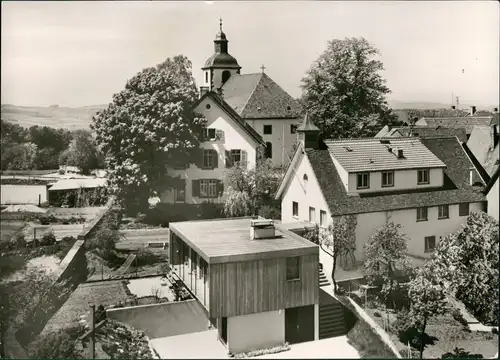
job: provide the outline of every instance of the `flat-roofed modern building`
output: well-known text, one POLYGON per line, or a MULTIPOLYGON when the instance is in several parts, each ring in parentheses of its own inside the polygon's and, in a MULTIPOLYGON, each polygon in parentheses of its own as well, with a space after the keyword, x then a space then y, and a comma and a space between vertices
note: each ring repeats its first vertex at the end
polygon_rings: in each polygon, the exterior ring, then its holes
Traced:
POLYGON ((260 218, 237 218, 229 219, 177 222, 170 224, 170 261, 172 269, 203 305, 212 323, 218 330, 219 339, 226 344, 228 351, 234 354, 291 343, 315 340, 319 339, 319 247, 311 242, 287 230, 275 226, 273 221, 260 218))

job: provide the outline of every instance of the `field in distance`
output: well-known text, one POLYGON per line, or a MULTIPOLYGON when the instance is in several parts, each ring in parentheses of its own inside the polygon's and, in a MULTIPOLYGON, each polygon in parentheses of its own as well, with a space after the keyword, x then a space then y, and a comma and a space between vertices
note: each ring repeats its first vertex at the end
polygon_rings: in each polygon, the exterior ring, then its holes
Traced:
POLYGON ((61 107, 57 106, 41 107, 20 106, 7 104, 1 104, 1 115, 2 119, 19 125, 28 128, 34 125, 42 126, 46 126, 54 128, 62 128, 70 130, 83 129, 88 129, 94 115, 100 110, 108 106, 106 105, 96 105, 80 107, 61 107))

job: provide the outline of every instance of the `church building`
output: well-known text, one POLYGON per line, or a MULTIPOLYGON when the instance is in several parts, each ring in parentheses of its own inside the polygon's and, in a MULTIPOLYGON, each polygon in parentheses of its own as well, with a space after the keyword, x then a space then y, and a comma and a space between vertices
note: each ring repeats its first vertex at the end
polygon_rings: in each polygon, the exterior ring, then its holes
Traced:
POLYGON ((258 148, 264 148, 265 157, 272 159, 274 166, 286 166, 290 163, 297 137, 296 131, 301 122, 301 109, 299 103, 276 83, 266 73, 241 74, 241 67, 234 56, 229 54, 227 37, 220 22, 220 30, 214 41, 214 54, 207 59, 203 68, 203 84, 200 88, 200 97, 194 107, 195 111, 205 116, 207 123, 203 133, 199 158, 194 164, 182 165, 168 170, 174 176, 179 176, 181 180, 175 189, 168 190, 159 198, 162 203, 186 203, 197 204, 207 201, 217 203, 223 202, 223 180, 226 170, 236 164, 254 167, 257 161, 258 148))

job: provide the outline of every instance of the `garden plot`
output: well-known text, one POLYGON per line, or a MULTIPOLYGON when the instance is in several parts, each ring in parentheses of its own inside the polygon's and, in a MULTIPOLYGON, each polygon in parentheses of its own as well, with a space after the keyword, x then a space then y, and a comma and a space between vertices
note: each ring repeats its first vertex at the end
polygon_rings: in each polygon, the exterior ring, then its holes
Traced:
POLYGON ((24 269, 17 271, 1 281, 7 282, 18 281, 22 281, 26 278, 26 273, 33 271, 37 271, 42 273, 54 279, 55 280, 60 269, 61 259, 54 255, 44 255, 39 257, 33 258, 27 261, 24 269))
POLYGON ((138 279, 129 279, 127 286, 130 292, 138 298, 148 297, 153 296, 160 299, 166 299, 169 301, 174 301, 175 295, 173 291, 168 287, 172 284, 170 282, 159 276, 158 277, 154 277, 138 279))
POLYGON ((136 229, 120 230, 120 234, 122 235, 122 239, 116 244, 116 248, 122 250, 137 250, 144 247, 148 247, 148 244, 160 244, 169 242, 169 228, 154 228, 152 229, 136 229))
POLYGON ((80 224, 60 225, 61 224, 43 225, 33 224, 24 230, 25 240, 28 242, 32 242, 35 236, 37 240, 41 240, 44 235, 52 231, 57 241, 61 241, 65 237, 73 237, 76 239, 83 229, 84 224, 80 224))
POLYGON ((11 240, 12 236, 13 236, 20 231, 22 230, 25 225, 26 224, 22 222, 10 221, 1 221, 0 224, 0 243, 7 242, 11 240))

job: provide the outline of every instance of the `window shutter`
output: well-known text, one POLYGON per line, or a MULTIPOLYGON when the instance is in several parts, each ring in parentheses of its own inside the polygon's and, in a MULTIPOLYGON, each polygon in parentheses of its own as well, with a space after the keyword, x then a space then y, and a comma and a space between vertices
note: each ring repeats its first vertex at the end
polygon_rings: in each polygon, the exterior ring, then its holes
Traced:
POLYGON ((229 150, 226 150, 225 153, 225 158, 226 168, 230 168, 232 165, 231 154, 229 150))
POLYGON ((216 132, 216 139, 220 141, 224 141, 224 131, 219 129, 217 129, 216 132))
POLYGON ((248 161, 247 157, 247 153, 246 150, 241 150, 241 162, 246 168, 247 164, 247 160, 248 161))
POLYGON ((218 152, 216 150, 212 150, 212 162, 213 168, 218 168, 218 152))
POLYGON ((192 180, 192 196, 195 197, 199 197, 200 193, 200 181, 198 180, 192 180))
POLYGON ((223 194, 224 190, 224 184, 222 180, 218 180, 217 185, 217 194, 220 198, 223 194))

